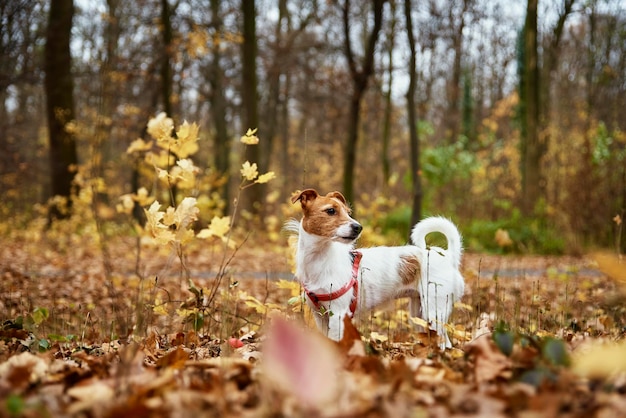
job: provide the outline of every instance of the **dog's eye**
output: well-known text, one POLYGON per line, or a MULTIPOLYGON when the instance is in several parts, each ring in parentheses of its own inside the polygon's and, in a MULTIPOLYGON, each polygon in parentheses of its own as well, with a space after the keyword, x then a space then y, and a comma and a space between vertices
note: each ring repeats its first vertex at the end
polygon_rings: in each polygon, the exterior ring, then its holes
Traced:
POLYGON ((331 215, 331 216, 336 214, 336 209, 331 207, 332 208, 328 208, 324 211, 329 215, 331 215))

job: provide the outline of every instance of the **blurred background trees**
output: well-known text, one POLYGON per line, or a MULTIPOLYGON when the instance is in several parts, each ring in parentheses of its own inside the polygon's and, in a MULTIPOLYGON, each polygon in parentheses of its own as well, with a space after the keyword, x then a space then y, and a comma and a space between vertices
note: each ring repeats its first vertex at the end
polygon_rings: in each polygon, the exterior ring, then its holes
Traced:
MULTIPOLYGON (((243 0, 205 1, 189 0, 89 1, 75 0, 70 43, 71 63, 60 64, 62 54, 51 49, 60 33, 54 26, 65 24, 53 13, 59 0, 0 0, 0 188, 3 216, 35 217, 35 206, 62 192, 54 186, 60 175, 50 168, 49 157, 57 161, 50 109, 66 106, 50 104, 52 87, 73 96, 74 114, 69 113, 59 133, 75 140, 77 161, 68 166, 99 182, 97 205, 112 207, 119 196, 145 186, 154 196, 165 192, 150 180, 155 169, 124 154, 130 142, 146 135, 146 121, 163 110, 179 125, 185 119, 200 124, 202 141, 196 162, 203 169, 195 192, 205 212, 227 211, 238 182, 239 161, 246 157, 237 140, 249 128, 257 128, 263 145, 256 149, 260 171, 274 170, 279 178, 246 203, 251 222, 281 215, 278 208, 295 189, 312 186, 324 191, 347 188, 358 215, 369 217, 374 228, 407 232, 415 195, 419 195, 423 214, 443 214, 460 223, 472 247, 488 249, 497 229, 505 229, 528 249, 551 251, 578 250, 589 244, 614 246, 617 224, 613 219, 626 209, 626 7, 621 0, 564 0, 549 2, 532 0, 514 5, 509 1, 455 0, 334 2, 303 0, 243 0), (415 47, 411 54, 404 5, 409 4, 415 47), (419 158, 411 149, 409 120, 419 143, 419 158), (407 97, 413 96, 415 115, 407 111, 407 97), (360 103, 354 126, 353 104, 357 95, 360 103), (415 178, 421 180, 421 192, 414 188, 415 178), (407 95, 413 71, 414 91, 407 95)), ((102 209, 100 215, 114 221, 115 214, 102 209)))

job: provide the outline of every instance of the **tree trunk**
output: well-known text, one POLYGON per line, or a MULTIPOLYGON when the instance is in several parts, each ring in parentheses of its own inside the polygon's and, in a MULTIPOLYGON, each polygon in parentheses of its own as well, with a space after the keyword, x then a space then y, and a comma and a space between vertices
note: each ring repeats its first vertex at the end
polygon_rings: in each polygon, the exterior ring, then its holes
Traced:
POLYGON ((365 54, 362 61, 360 70, 357 66, 349 35, 351 25, 349 13, 350 9, 350 0, 345 0, 343 7, 344 51, 349 67, 352 80, 352 93, 350 104, 348 135, 344 153, 343 193, 350 202, 354 197, 354 174, 356 163, 356 157, 361 101, 367 87, 367 83, 374 70, 374 52, 382 24, 384 0, 373 0, 374 25, 368 37, 365 54))
MULTIPOLYGON (((446 136, 450 144, 454 143, 458 140, 459 130, 461 120, 460 115, 461 84, 462 70, 463 37, 463 33, 465 26, 465 15, 468 9, 470 0, 462 0, 463 5, 459 18, 459 25, 454 32, 452 36, 452 44, 454 55, 451 78, 448 85, 448 108, 446 116, 447 123, 446 136)), ((450 20, 451 30, 454 26, 454 18, 453 14, 454 8, 450 6, 448 15, 450 20)))
POLYGON ((405 0, 405 12, 407 36, 410 49, 409 78, 409 86, 406 94, 407 104, 407 110, 409 129, 410 151, 410 160, 412 187, 412 199, 411 226, 416 224, 421 218, 422 193, 420 173, 420 166, 419 159, 420 155, 419 148, 419 136, 417 124, 417 119, 415 99, 415 92, 417 80, 416 63, 416 50, 411 11, 411 0, 405 0))
MULTIPOLYGON (((104 40, 106 47, 106 55, 102 61, 100 69, 100 93, 95 133, 91 142, 91 159, 92 163, 91 170, 93 178, 103 178, 105 164, 112 159, 111 152, 111 137, 112 123, 116 101, 117 82, 114 76, 117 66, 118 52, 117 48, 120 35, 119 16, 119 0, 107 0, 108 19, 106 19, 104 34, 104 40)), ((101 202, 107 202, 108 198, 106 192, 102 191, 94 195, 94 202, 96 206, 101 202)))
MULTIPOLYGON (((552 31, 552 36, 546 46, 544 54, 541 84, 541 99, 542 107, 540 123, 540 130, 544 147, 544 154, 547 154, 552 141, 551 136, 552 106, 552 83, 554 75, 557 71, 561 40, 567 17, 571 14, 575 0, 563 0, 562 7, 557 22, 552 31)), ((553 192, 551 196, 552 200, 556 202, 561 189, 558 185, 559 179, 554 179, 552 188, 553 192)), ((546 192, 546 197, 548 200, 548 192, 546 192)))
MULTIPOLYGON (((170 6, 168 0, 161 0, 161 20, 162 42, 163 42, 160 72, 161 80, 161 96, 163 104, 163 110, 169 118, 173 118, 172 92, 173 92, 173 77, 171 65, 171 60, 173 36, 171 21, 172 11, 170 6)), ((178 189, 176 184, 171 184, 169 192, 171 206, 177 207, 177 197, 178 189)), ((170 153, 176 160, 176 155, 170 151, 170 153)))
MULTIPOLYGON (((241 4, 243 20, 242 67, 242 98, 244 114, 244 130, 258 128, 259 122, 257 102, 258 104, 256 64, 257 50, 256 25, 256 13, 254 0, 242 0, 241 4)), ((247 210, 255 214, 259 213, 261 205, 258 204, 262 199, 265 194, 265 186, 261 184, 247 190, 243 206, 247 210)), ((247 146, 245 158, 251 163, 259 163, 261 155, 261 149, 259 145, 254 146, 247 146)), ((259 171, 263 173, 264 167, 259 167, 259 171)), ((263 133, 259 131, 259 137, 263 138, 263 133)))
POLYGON ((50 207, 49 220, 69 217, 70 211, 75 166, 78 164, 75 133, 67 128, 67 124, 75 119, 73 95, 73 80, 71 70, 70 40, 74 7, 72 0, 51 0, 45 47, 45 80, 46 102, 50 147, 49 152, 51 176, 51 195, 67 198, 68 208, 58 204, 54 204, 50 207))
POLYGON ((582 200, 580 203, 578 232, 579 230, 586 245, 592 237, 593 214, 594 186, 595 182, 595 174, 593 164, 593 146, 592 131, 596 102, 594 95, 594 90, 597 85, 594 81, 594 68, 597 62, 596 49, 597 10, 594 3, 589 9, 588 16, 588 29, 587 62, 585 78, 586 113, 583 125, 584 127, 584 141, 581 152, 582 168, 579 172, 580 181, 578 183, 580 186, 582 200))
POLYGON ((540 140, 539 133, 539 117, 540 113, 539 92, 539 73, 537 39, 537 6, 538 0, 527 0, 527 12, 524 30, 524 68, 523 73, 524 79, 524 97, 525 113, 523 123, 525 127, 525 135, 522 139, 522 202, 521 206, 523 214, 527 216, 531 216, 542 195, 543 186, 542 181, 541 163, 543 155, 543 145, 540 140))
MULTIPOLYGON (((214 142, 215 154, 214 152, 213 164, 218 173, 230 180, 230 144, 226 116, 226 102, 223 70, 221 66, 221 53, 219 47, 213 48, 213 60, 210 67, 209 81, 211 88, 211 104, 210 108, 211 116, 215 129, 214 142)), ((223 28, 220 7, 220 0, 211 0, 212 25, 215 32, 219 36, 223 28)), ((230 211, 230 196, 228 179, 222 190, 222 197, 226 204, 224 210, 226 214, 230 211)))
POLYGON ((387 189, 391 173, 389 155, 389 148, 391 136, 391 119, 393 108, 392 98, 393 76, 393 56, 395 39, 396 23, 395 0, 390 0, 391 20, 388 37, 387 55, 388 63, 387 74, 388 72, 387 88, 385 95, 385 104, 384 119, 382 141, 382 152, 381 159, 383 170, 383 189, 387 189))
POLYGON ((172 71, 170 61, 173 37, 171 22, 171 18, 172 12, 168 0, 161 0, 161 26, 163 47, 162 54, 162 59, 160 72, 161 78, 161 95, 163 102, 163 109, 167 116, 171 118, 173 117, 173 112, 171 99, 173 82, 172 77, 172 71))

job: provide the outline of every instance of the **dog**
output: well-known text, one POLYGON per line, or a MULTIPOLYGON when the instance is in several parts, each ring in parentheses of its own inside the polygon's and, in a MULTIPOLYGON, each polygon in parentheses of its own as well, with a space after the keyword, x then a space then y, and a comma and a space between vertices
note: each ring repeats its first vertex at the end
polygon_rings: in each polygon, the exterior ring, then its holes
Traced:
POLYGON ((447 323, 454 304, 464 293, 464 280, 459 270, 462 256, 462 241, 459 231, 451 221, 441 217, 426 218, 414 226, 411 235, 412 245, 390 247, 382 246, 354 250, 354 246, 362 231, 362 225, 351 217, 351 210, 345 198, 340 192, 335 191, 322 196, 313 189, 294 192, 291 200, 293 205, 299 201, 303 212, 301 221, 290 220, 285 228, 297 233, 296 264, 296 279, 302 284, 307 302, 314 312, 318 328, 333 340, 340 340, 343 335, 343 319, 347 314, 352 318, 357 313, 369 310, 392 299, 403 297, 410 297, 410 316, 421 317, 438 335, 440 349, 453 347, 443 325, 447 323), (425 240, 427 234, 440 231, 448 241, 447 250, 437 247, 428 247, 425 240))

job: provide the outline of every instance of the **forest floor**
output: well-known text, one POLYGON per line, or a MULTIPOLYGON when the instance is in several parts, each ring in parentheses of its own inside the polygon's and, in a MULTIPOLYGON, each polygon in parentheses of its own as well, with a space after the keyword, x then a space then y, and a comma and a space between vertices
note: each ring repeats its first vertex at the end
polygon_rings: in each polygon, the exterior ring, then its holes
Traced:
POLYGON ((292 279, 287 244, 257 245, 246 243, 234 254, 217 246, 191 246, 182 252, 142 246, 138 260, 136 240, 120 239, 103 246, 86 236, 47 241, 41 237, 0 242, 0 416, 172 416, 236 416, 423 417, 472 416, 483 417, 622 416, 626 410, 626 312, 623 265, 613 256, 559 257, 465 254, 463 266, 467 294, 457 305, 449 329, 455 348, 439 352, 432 335, 415 332, 407 317, 406 301, 398 301, 355 320, 341 343, 331 343, 315 329, 309 309, 302 303, 300 286, 292 279))

